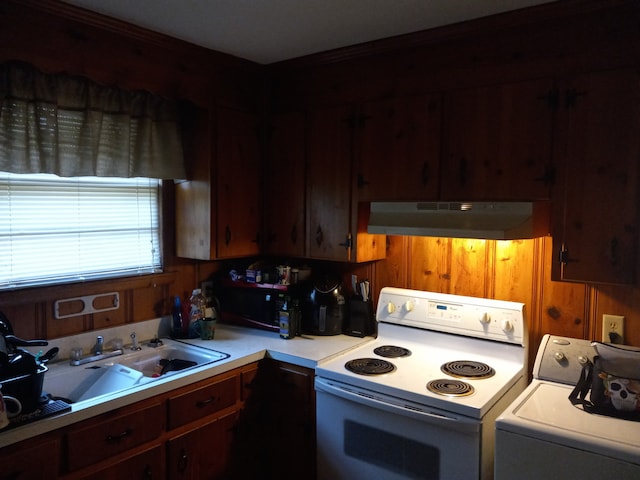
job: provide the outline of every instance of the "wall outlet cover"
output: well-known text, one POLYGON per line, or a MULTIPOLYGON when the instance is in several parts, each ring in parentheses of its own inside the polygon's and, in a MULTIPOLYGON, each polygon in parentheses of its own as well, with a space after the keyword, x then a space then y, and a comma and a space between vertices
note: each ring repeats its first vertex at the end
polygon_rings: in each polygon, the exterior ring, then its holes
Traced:
POLYGON ((624 316, 607 314, 604 314, 602 321, 602 341, 607 343, 622 344, 624 343, 624 316))

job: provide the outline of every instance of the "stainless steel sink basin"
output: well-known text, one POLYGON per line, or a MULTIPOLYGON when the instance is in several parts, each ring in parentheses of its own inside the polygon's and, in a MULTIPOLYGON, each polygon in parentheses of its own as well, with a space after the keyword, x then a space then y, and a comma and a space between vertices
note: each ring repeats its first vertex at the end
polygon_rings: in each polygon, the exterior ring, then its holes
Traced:
POLYGON ((130 351, 123 355, 78 366, 72 366, 65 362, 49 365, 49 370, 44 378, 43 391, 55 398, 62 398, 74 403, 89 400, 96 397, 140 386, 178 372, 219 361, 228 358, 228 354, 191 345, 172 340, 163 340, 164 344, 158 347, 143 346, 140 351, 130 351))

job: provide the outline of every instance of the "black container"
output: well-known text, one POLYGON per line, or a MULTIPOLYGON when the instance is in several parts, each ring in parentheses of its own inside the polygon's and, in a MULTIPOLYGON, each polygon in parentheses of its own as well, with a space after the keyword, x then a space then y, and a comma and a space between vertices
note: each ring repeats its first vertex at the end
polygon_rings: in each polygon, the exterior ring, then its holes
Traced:
POLYGON ((345 298, 342 292, 340 279, 326 276, 313 282, 311 288, 306 296, 303 304, 302 317, 302 332, 314 335, 337 335, 342 333, 344 325, 347 319, 348 311, 345 298))
POLYGON ((354 298, 349 300, 349 318, 343 329, 345 334, 350 336, 363 337, 377 334, 376 333, 376 323, 371 300, 364 301, 359 298, 354 298))
POLYGON ((37 372, 23 375, 0 381, 3 395, 8 395, 16 398, 22 403, 22 413, 29 413, 37 409, 42 404, 42 389, 44 380, 44 376, 48 369, 46 365, 41 364, 37 368, 37 372))

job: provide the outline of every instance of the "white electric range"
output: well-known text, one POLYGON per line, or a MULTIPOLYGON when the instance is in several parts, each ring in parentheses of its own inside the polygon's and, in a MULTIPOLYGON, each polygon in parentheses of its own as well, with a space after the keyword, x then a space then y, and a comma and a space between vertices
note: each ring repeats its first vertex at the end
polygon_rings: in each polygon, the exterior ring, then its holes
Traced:
POLYGON ((569 397, 579 377, 584 363, 592 360, 596 352, 590 341, 550 335, 545 335, 538 349, 533 372, 534 379, 526 389, 496 420, 496 480, 537 480, 541 478, 574 478, 582 480, 597 479, 631 480, 640 478, 640 422, 589 413, 571 403, 569 397))
POLYGON ((494 419, 526 386, 527 338, 523 304, 479 298, 386 287, 381 290, 376 311, 378 335, 375 340, 320 364, 316 369, 318 479, 398 479, 419 478, 428 480, 493 478, 494 419))

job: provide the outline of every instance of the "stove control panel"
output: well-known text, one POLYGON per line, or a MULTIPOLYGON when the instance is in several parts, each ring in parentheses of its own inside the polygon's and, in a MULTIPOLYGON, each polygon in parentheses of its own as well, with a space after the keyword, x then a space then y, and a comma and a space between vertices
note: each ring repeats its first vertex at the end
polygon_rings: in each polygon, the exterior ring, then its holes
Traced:
POLYGON ((467 336, 517 344, 524 346, 525 332, 524 305, 520 303, 413 290, 386 287, 381 290, 379 298, 376 317, 378 321, 467 336))
POLYGON ((543 338, 539 347, 533 369, 533 376, 537 379, 557 382, 572 385, 576 384, 580 376, 583 365, 589 361, 593 361, 596 351, 589 340, 579 339, 557 336, 546 334, 543 338))

